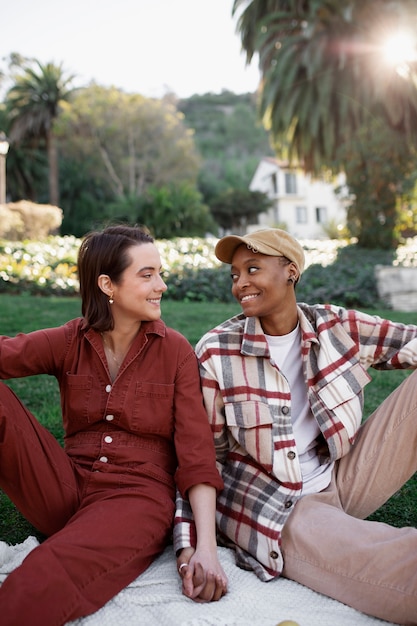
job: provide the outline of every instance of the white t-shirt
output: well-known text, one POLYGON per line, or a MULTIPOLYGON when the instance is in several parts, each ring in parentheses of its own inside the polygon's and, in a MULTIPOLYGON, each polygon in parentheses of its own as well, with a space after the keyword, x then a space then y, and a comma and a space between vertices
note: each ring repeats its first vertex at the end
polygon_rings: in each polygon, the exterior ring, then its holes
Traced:
POLYGON ((277 366, 288 382, 291 394, 291 410, 293 430, 303 478, 303 494, 316 493, 327 487, 330 482, 333 463, 320 465, 317 453, 317 439, 320 434, 319 426, 310 409, 307 393, 307 387, 302 368, 301 349, 301 331, 298 324, 295 329, 287 335, 279 336, 266 335, 272 360, 277 366))

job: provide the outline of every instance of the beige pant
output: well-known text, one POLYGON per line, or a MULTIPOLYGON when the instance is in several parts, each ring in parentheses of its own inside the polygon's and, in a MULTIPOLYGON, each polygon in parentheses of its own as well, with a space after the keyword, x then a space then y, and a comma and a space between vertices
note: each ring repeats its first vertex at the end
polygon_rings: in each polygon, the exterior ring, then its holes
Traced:
POLYGON ((382 523, 365 520, 402 486, 417 471, 417 372, 414 372, 392 393, 362 426, 351 452, 337 463, 330 487, 320 493, 306 496, 298 502, 283 531, 282 546, 284 561, 284 576, 370 615, 401 624, 417 624, 417 530, 413 528, 398 529, 382 523))

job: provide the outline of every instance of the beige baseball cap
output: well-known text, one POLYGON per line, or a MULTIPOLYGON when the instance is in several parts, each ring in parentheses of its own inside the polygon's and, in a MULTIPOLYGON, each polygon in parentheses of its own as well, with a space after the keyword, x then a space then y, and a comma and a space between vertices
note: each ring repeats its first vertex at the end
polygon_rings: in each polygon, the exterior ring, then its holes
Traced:
POLYGON ((243 236, 231 235, 226 236, 219 240, 215 248, 215 254, 220 261, 231 264, 233 256, 236 250, 240 245, 245 244, 247 248, 256 253, 260 253, 270 256, 284 256, 296 264, 300 274, 303 272, 305 264, 305 256, 302 246, 287 232, 280 229, 274 229, 270 228, 256 231, 243 236))

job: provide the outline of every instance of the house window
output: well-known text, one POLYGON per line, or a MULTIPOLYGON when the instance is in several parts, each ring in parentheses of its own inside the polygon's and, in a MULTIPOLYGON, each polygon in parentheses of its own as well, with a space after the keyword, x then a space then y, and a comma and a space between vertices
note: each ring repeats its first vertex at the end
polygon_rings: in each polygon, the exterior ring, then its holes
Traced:
POLYGON ((273 173, 271 177, 272 184, 272 188, 275 195, 277 195, 278 191, 278 186, 277 173, 273 173))
POLYGON ((327 222, 327 208, 325 207, 316 207, 316 222, 322 224, 327 222))
POLYGON ((304 206, 296 206, 296 223, 301 224, 303 224, 307 223, 307 208, 304 206))
POLYGON ((296 176, 294 173, 286 172, 285 175, 285 190, 286 194, 296 194, 297 192, 296 176))

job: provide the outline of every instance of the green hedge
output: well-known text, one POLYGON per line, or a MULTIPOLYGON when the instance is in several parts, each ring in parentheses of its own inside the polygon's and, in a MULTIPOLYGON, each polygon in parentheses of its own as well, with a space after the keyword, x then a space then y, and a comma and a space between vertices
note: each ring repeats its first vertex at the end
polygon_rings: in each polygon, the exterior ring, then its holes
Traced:
MULTIPOLYGON (((378 299, 374 269, 376 264, 389 265, 394 264, 417 265, 417 238, 410 240, 393 252, 360 249, 356 244, 336 240, 320 241, 301 241, 306 255, 306 269, 297 288, 297 300, 307 302, 331 302, 349 307, 375 308, 383 305, 378 299)), ((36 295, 78 295, 76 260, 80 240, 74 237, 50 237, 42 242, 16 242, 0 241, 0 292, 15 293, 30 293, 36 295)), ((186 238, 156 241, 161 257, 168 289, 164 297, 173 300, 211 302, 232 302, 230 267, 222 264, 214 256, 214 246, 218 239, 186 238)))

